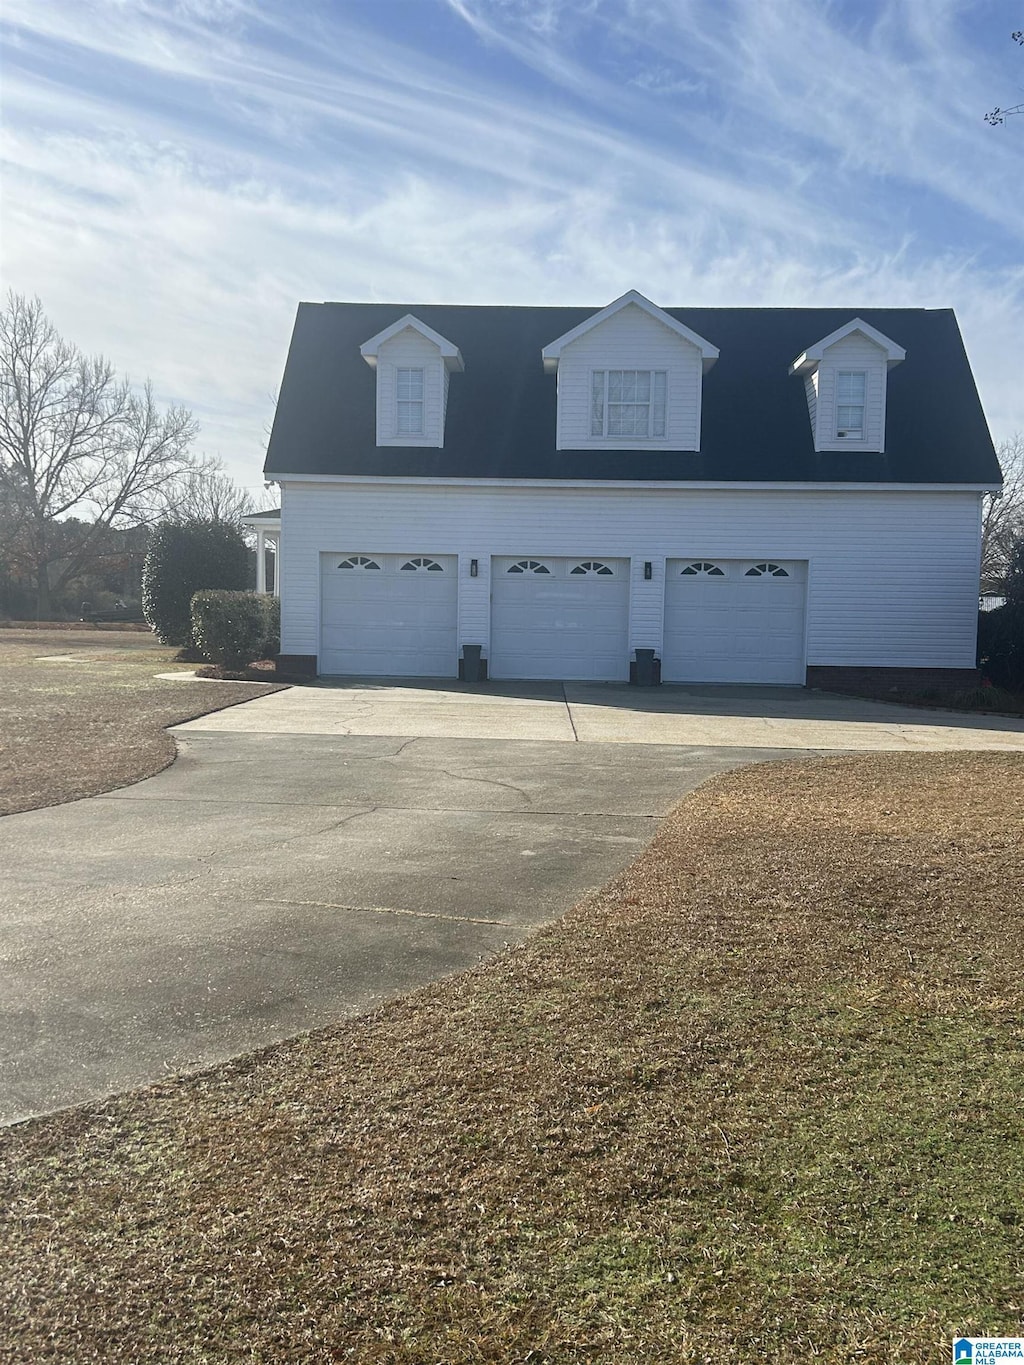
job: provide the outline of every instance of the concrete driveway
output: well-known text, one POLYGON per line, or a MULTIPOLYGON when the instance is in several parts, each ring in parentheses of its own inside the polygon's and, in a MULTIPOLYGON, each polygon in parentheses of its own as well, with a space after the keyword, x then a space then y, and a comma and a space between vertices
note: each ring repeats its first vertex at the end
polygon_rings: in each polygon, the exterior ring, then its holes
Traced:
POLYGON ((558 683, 465 685, 380 679, 342 685, 297 688, 269 695, 246 706, 208 715, 179 728, 182 733, 234 733, 404 736, 686 746, 844 751, 1024 750, 1024 721, 893 705, 800 688, 720 686, 691 687, 669 686, 647 690, 612 684, 558 683))
POLYGON ((0 964, 0 1119, 8 1121, 223 1059, 367 1008, 516 943, 626 864, 646 843, 664 814, 707 775, 742 763, 845 748, 1024 747, 1024 722, 988 722, 975 728, 939 715, 775 689, 636 690, 547 684, 476 691, 455 687, 360 684, 357 688, 294 688, 178 727, 179 759, 170 769, 129 789, 0 821, 0 964))

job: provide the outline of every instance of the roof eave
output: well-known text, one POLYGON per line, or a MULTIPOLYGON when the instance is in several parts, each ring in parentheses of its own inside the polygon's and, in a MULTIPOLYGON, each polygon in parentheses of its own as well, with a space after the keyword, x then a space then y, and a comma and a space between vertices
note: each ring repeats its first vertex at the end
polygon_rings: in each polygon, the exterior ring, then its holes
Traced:
POLYGON ((360 354, 371 368, 376 368, 380 348, 388 341, 406 329, 414 330, 437 347, 448 372, 462 372, 465 368, 463 358, 459 349, 456 345, 417 318, 412 313, 408 313, 360 345, 360 354))
POLYGON ((676 319, 635 290, 630 290, 543 348, 542 357, 545 373, 556 374, 562 350, 627 306, 636 306, 684 340, 695 346, 701 353, 703 369, 706 373, 719 357, 719 349, 676 319))
POLYGON ((906 353, 904 348, 859 317, 855 318, 807 348, 790 366, 789 373, 804 375, 813 371, 820 364, 827 349, 855 332, 859 332, 885 352, 888 369, 904 361, 906 353))

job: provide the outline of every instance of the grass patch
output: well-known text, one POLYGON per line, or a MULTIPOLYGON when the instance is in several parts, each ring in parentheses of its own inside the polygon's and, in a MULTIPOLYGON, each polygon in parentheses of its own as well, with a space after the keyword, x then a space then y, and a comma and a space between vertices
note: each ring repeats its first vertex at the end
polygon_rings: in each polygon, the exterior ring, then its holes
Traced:
POLYGON ((0 815, 52 805, 122 787, 159 771, 174 759, 174 743, 165 728, 276 689, 224 683, 216 687, 157 679, 155 672, 173 670, 175 650, 159 645, 150 632, 94 630, 11 630, 0 632, 0 815), (40 655, 73 656, 74 662, 42 662, 40 655))
POLYGON ((202 1074, 11 1129, 2 1140, 6 1322, 13 1359, 129 1361, 592 1362, 898 1361, 918 1365, 947 1358, 952 1335, 1020 1332, 1024 1275, 1024 1142, 1021 1131, 1024 762, 1016 754, 877 756, 760 766, 720 776, 686 801, 638 862, 558 924, 489 963, 359 1019, 202 1074))

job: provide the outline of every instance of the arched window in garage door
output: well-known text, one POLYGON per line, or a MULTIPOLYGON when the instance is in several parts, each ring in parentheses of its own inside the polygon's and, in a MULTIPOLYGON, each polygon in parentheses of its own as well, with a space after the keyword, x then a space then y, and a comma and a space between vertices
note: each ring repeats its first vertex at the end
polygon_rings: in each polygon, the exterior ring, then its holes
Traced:
POLYGON ((381 565, 374 560, 366 556, 357 556, 349 557, 338 564, 338 568, 344 570, 381 570, 381 565))
POLYGON ((614 571, 613 567, 600 561, 582 561, 574 566, 570 571, 571 576, 614 576, 614 571))
POLYGON ((522 560, 511 565, 506 571, 509 574, 522 574, 526 573, 539 574, 549 574, 550 570, 546 565, 539 561, 531 560, 522 560))
POLYGON ((769 576, 779 578, 786 578, 790 576, 787 570, 776 563, 764 562, 754 565, 747 569, 745 576, 750 577, 769 576))
POLYGON ((401 571, 409 571, 444 572, 444 568, 442 564, 433 559, 425 557, 417 557, 407 561, 401 565, 401 571))
POLYGON ((679 570, 682 576, 725 577, 725 571, 717 564, 707 561, 694 561, 679 570))

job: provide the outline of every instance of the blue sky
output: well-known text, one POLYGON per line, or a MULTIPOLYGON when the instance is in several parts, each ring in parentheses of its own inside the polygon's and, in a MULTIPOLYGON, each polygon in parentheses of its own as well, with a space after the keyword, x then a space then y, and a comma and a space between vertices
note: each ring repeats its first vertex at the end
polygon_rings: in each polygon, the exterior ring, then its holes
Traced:
POLYGON ((312 0, 5 0, 2 244, 4 286, 39 296, 64 334, 196 412, 203 450, 221 457, 238 480, 259 490, 263 446, 298 299, 602 305, 632 287, 663 305, 955 306, 996 440, 1024 429, 1024 115, 994 130, 981 121, 986 109, 1024 101, 1024 52, 1009 37, 1024 24, 1024 0, 312 0))

